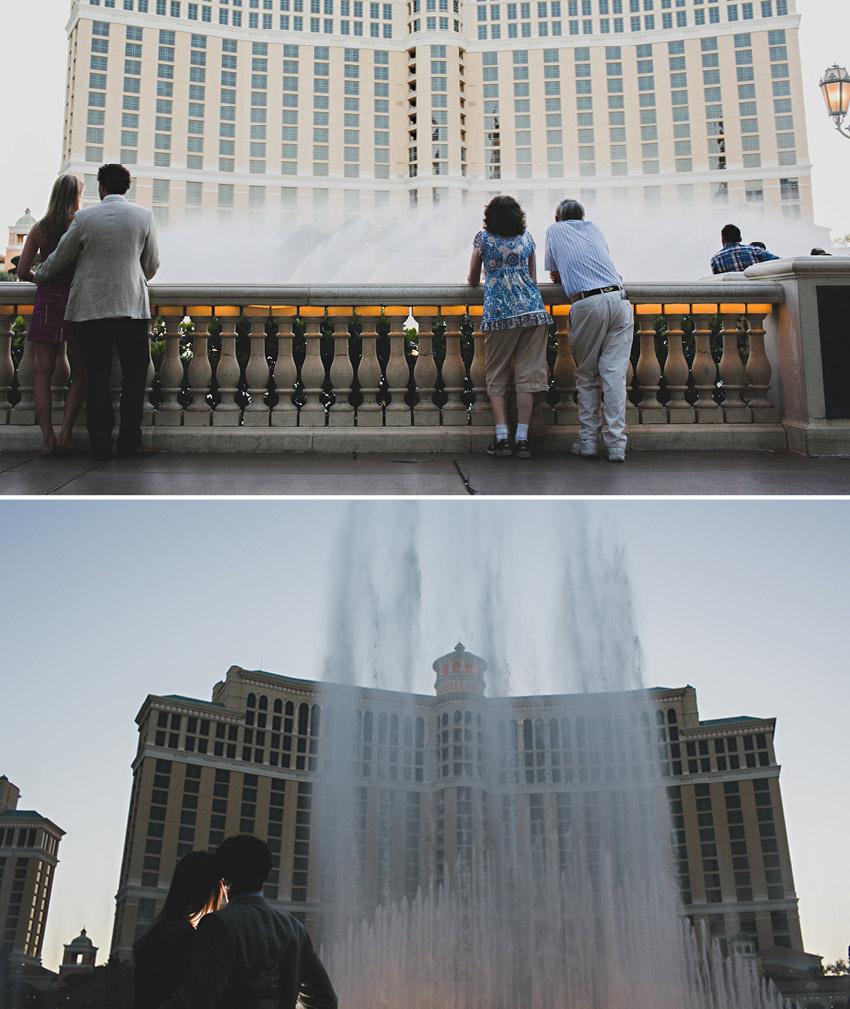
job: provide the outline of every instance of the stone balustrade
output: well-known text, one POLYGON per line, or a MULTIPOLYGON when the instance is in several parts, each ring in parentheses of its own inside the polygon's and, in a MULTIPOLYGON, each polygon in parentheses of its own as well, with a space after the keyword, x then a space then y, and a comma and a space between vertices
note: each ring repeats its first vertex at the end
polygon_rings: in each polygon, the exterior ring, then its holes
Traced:
MULTIPOLYGON (((492 416, 484 383, 484 342, 479 330, 483 291, 465 286, 179 286, 151 285, 153 362, 149 374, 145 441, 182 451, 343 451, 481 450, 491 436, 492 416), (419 334, 405 330, 411 311, 419 334)), ((777 317, 786 299, 786 288, 773 280, 741 279, 627 286, 635 311, 635 333, 629 384, 628 420, 633 448, 785 448, 787 443, 775 386, 777 317)), ((30 344, 19 341, 29 321, 35 288, 22 282, 0 284, 0 448, 33 448, 40 442, 33 407, 34 355, 30 344)), ((545 448, 565 449, 577 431, 574 364, 566 336, 569 307, 559 286, 545 284, 540 290, 554 320, 549 351, 550 383, 534 425, 545 448)), ((57 409, 71 376, 63 355, 53 382, 57 409)))

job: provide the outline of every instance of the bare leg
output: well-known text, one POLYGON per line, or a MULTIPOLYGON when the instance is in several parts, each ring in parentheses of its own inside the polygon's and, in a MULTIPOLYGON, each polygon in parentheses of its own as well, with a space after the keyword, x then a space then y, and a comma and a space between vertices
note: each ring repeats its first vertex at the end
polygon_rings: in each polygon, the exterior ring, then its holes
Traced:
POLYGON ((67 395, 64 409, 62 425, 58 439, 58 443, 61 448, 68 448, 71 444, 73 428, 85 399, 86 389, 86 373, 85 358, 79 343, 68 341, 67 350, 73 373, 73 379, 67 395))
POLYGON ((33 390, 36 418, 43 436, 43 454, 49 454, 55 446, 56 440, 52 425, 52 407, 51 382, 56 362, 58 350, 58 345, 35 341, 35 363, 36 367, 33 390))
POLYGON ((491 394, 489 398, 493 414, 495 425, 503 425, 507 426, 507 418, 506 397, 503 395, 495 395, 491 394))
POLYGON ((533 408, 534 398, 534 394, 530 392, 517 392, 516 396, 517 406, 517 419, 519 424, 529 424, 533 408))

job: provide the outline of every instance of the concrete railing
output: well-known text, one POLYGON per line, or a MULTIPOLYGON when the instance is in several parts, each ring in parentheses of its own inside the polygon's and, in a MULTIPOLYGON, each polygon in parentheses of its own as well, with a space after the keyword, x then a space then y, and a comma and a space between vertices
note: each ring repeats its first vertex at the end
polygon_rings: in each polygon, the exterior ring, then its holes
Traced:
MULTIPOLYGON (((491 436, 492 417, 484 384, 484 342, 478 331, 483 291, 465 286, 175 286, 154 284, 150 287, 153 322, 145 439, 170 449, 189 451, 344 451, 479 450, 491 436), (411 310, 419 332, 413 335, 406 323, 411 310)), ((767 280, 738 277, 717 282, 628 285, 628 294, 635 307, 635 339, 628 379, 630 437, 633 448, 785 448, 787 443, 775 376, 783 354, 776 340, 789 294, 787 281, 771 278, 767 280)), ((39 442, 33 403, 34 356, 30 344, 20 341, 29 322, 35 288, 30 284, 0 283, 0 448, 35 447, 39 442)), ((568 307, 559 286, 540 286, 555 321, 549 348, 550 388, 541 398, 533 429, 543 447, 566 448, 577 429, 574 365, 566 337, 568 307)), ((58 407, 70 379, 64 355, 53 384, 58 407)))

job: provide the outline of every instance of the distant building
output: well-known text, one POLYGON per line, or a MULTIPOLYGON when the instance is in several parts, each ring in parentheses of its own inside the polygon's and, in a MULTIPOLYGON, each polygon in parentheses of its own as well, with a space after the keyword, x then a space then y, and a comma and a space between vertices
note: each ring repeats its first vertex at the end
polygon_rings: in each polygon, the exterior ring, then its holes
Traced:
POLYGON ((92 972, 95 967, 98 948, 94 946, 84 927, 79 935, 70 943, 64 945, 64 950, 62 963, 59 969, 59 981, 62 985, 68 977, 92 972))
POLYGON ((24 214, 9 229, 9 238, 2 269, 6 272, 13 267, 12 258, 21 255, 27 237, 31 229, 37 222, 31 215, 30 209, 28 207, 24 214))
POLYGON ((334 221, 353 214, 396 213, 409 207, 478 208, 492 195, 508 191, 550 219, 553 206, 568 193, 593 207, 686 213, 692 208, 761 210, 812 223, 812 202, 795 0, 528 0, 380 0, 249 0, 151 0, 73 0, 68 20, 68 71, 61 169, 85 179, 87 200, 97 200, 96 171, 102 161, 123 161, 138 179, 134 197, 164 224, 190 222, 204 212, 224 218, 253 214, 256 221, 289 220, 297 214, 334 221))
POLYGON ((344 749, 354 802, 351 833, 365 913, 380 900, 411 898, 452 867, 475 863, 476 851, 497 854, 506 843, 531 860, 542 845, 550 865, 563 865, 577 843, 598 854, 602 823, 617 849, 627 848, 634 759, 647 760, 650 800, 671 810, 673 855, 685 912, 727 951, 731 938, 747 932, 752 950, 775 945, 803 950, 773 742, 775 719, 746 717, 700 720, 694 687, 655 688, 614 695, 620 714, 611 716, 610 693, 486 698, 484 682, 485 661, 460 645, 434 662, 436 697, 363 687, 335 686, 232 666, 206 702, 178 695, 148 696, 137 716, 139 735, 111 952, 128 958, 133 942, 160 910, 176 860, 191 850, 216 846, 228 835, 249 831, 268 840, 275 860, 265 896, 319 933, 330 902, 322 881, 322 834, 340 826, 323 822, 330 766, 344 749))
POLYGON ((8 975, 6 1000, 9 1007, 15 1003, 14 992, 28 985, 38 988, 49 987, 55 980, 56 975, 41 966, 41 953, 59 843, 65 832, 55 824, 35 811, 17 809, 20 791, 4 774, 0 779, 0 929, 0 969, 8 975))

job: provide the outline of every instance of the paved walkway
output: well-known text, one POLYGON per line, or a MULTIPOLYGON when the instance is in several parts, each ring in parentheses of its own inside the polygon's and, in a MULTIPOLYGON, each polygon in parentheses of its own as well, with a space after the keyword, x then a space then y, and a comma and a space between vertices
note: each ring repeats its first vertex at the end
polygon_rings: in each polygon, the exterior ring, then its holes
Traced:
POLYGON ((86 458, 67 460, 41 459, 37 452, 0 452, 0 496, 72 495, 77 496, 230 496, 234 495, 319 496, 567 495, 574 496, 695 495, 850 495, 850 461, 849 457, 810 459, 793 453, 751 452, 653 452, 631 452, 625 465, 579 459, 562 454, 540 454, 530 461, 493 459, 482 454, 161 454, 142 460, 97 463, 86 458))

